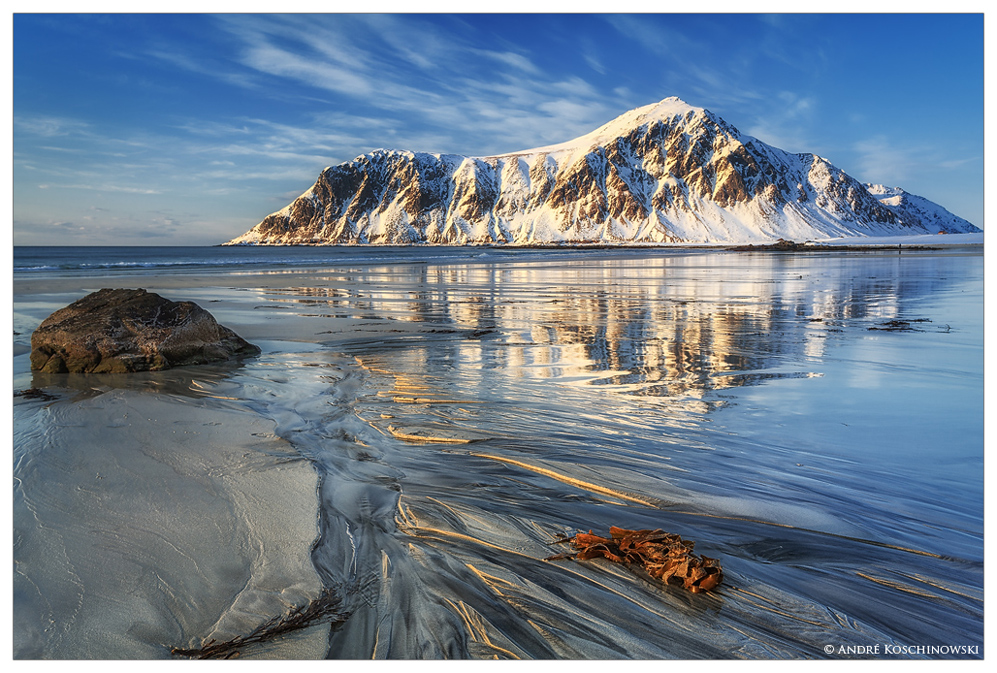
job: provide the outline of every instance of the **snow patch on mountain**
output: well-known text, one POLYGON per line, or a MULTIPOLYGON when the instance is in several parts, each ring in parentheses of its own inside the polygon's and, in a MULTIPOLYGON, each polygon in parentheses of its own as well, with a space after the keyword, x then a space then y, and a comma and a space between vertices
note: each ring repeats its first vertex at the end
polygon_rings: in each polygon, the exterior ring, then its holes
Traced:
POLYGON ((923 197, 911 194, 898 187, 888 187, 877 184, 869 184, 866 189, 881 203, 893 211, 902 219, 917 221, 931 233, 941 233, 970 232, 978 229, 964 219, 954 215, 940 205, 934 203, 923 197))

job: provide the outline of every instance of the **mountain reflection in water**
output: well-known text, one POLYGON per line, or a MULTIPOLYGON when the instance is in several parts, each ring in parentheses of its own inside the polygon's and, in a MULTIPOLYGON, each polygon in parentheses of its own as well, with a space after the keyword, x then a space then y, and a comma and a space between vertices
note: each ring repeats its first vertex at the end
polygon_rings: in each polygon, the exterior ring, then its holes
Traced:
POLYGON ((706 397, 708 392, 773 378, 820 376, 809 369, 786 371, 786 363, 818 363, 830 342, 843 338, 844 325, 866 327, 901 316, 902 298, 930 294, 946 282, 934 273, 922 278, 900 278, 899 259, 879 257, 880 266, 896 267, 893 279, 860 270, 860 261, 838 257, 833 264, 812 266, 813 257, 767 255, 746 265, 744 255, 711 255, 708 261, 696 256, 617 260, 610 263, 502 264, 398 265, 320 276, 324 286, 266 289, 265 296, 272 303, 291 306, 309 316, 427 323, 468 333, 467 339, 433 343, 422 348, 421 365, 427 372, 446 362, 473 362, 483 369, 512 370, 519 376, 591 382, 617 392, 668 397, 706 397))

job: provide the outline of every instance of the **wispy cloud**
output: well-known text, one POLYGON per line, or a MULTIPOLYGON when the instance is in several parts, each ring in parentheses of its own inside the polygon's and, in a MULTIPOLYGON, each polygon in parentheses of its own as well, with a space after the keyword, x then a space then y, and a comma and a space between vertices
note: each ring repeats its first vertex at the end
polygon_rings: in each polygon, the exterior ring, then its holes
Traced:
POLYGON ((606 74, 607 70, 606 68, 600 60, 592 54, 587 53, 583 56, 586 62, 593 70, 602 75, 606 74))
POLYGON ((55 188, 61 190, 69 189, 78 190, 84 190, 90 192, 104 192, 155 195, 156 194, 162 194, 164 190, 137 187, 107 183, 99 184, 74 184, 60 183, 56 185, 44 184, 37 185, 38 189, 44 189, 55 188))
POLYGON ((88 132, 91 127, 89 123, 81 120, 62 117, 42 116, 15 116, 14 121, 15 132, 47 138, 61 137, 80 134, 88 132))
POLYGON ((638 44, 649 53, 669 59, 676 66, 695 61, 697 57, 707 45, 678 30, 672 30, 664 23, 667 19, 652 23, 639 15, 614 14, 605 17, 606 22, 620 33, 638 44))
POLYGON ((258 89, 262 87, 262 83, 247 73, 238 72, 212 59, 199 58, 187 53, 178 50, 174 47, 170 49, 149 49, 143 55, 182 70, 221 80, 230 85, 248 89, 258 89))
POLYGON ((862 181, 880 183, 892 186, 902 185, 908 180, 911 174, 916 172, 923 159, 923 150, 906 145, 899 145, 892 142, 886 136, 878 135, 860 141, 854 144, 853 149, 856 154, 856 165, 852 168, 854 176, 862 181))
POLYGON ((950 159, 942 159, 937 162, 937 166, 938 166, 946 170, 956 170, 976 164, 982 164, 983 160, 983 156, 979 155, 973 155, 973 156, 950 159))
POLYGON ((854 176, 860 180, 908 188, 912 184, 917 185, 940 181, 956 171, 977 165, 982 166, 983 156, 972 152, 969 156, 952 154, 960 151, 956 148, 944 147, 929 143, 911 143, 909 138, 894 138, 882 133, 857 141, 851 148, 855 154, 855 165, 851 167, 854 176))
MULTIPOLYGON (((450 139, 449 146, 407 148, 416 150, 479 153, 508 151, 539 142, 550 142, 551 111, 573 109, 574 117, 559 122, 560 134, 584 132, 606 121, 608 114, 623 112, 598 101, 606 100, 595 86, 578 76, 556 77, 544 71, 529 52, 481 48, 473 39, 442 31, 438 26, 419 18, 334 16, 317 19, 291 16, 267 21, 259 17, 223 17, 218 24, 238 41, 239 64, 263 76, 278 77, 305 90, 318 90, 355 104, 361 104, 385 118, 400 114, 419 120, 420 136, 450 139)), ((339 119, 344 136, 359 136, 355 131, 371 129, 359 115, 339 119)))
POLYGON ((756 112, 749 120, 743 131, 771 145, 793 152, 821 152, 819 144, 813 136, 813 119, 820 105, 814 97, 800 95, 787 91, 780 91, 768 101, 757 104, 755 108, 756 112))
POLYGON ((247 66, 267 74, 291 79, 307 85, 336 93, 359 97, 371 96, 375 91, 370 80, 333 61, 320 62, 306 56, 293 53, 270 44, 261 44, 247 49, 243 62, 247 66))
POLYGON ((542 71, 526 57, 521 54, 510 52, 500 52, 485 50, 477 50, 477 53, 483 57, 503 63, 519 71, 536 76, 542 76, 542 71))

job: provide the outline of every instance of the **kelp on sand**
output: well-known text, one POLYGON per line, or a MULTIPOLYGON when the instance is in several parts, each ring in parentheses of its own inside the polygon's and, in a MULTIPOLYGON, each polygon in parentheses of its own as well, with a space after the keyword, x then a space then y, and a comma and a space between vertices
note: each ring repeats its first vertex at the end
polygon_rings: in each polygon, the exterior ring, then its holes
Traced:
POLYGON ((570 543, 577 553, 571 554, 560 554, 549 557, 545 560, 556 560, 576 558, 580 560, 604 558, 617 563, 640 567, 651 576, 666 583, 679 584, 691 592, 697 593, 714 589, 723 581, 723 570, 718 560, 693 553, 695 542, 682 539, 678 534, 668 533, 658 529, 630 530, 612 526, 608 538, 594 534, 590 531, 561 539, 556 543, 570 543))

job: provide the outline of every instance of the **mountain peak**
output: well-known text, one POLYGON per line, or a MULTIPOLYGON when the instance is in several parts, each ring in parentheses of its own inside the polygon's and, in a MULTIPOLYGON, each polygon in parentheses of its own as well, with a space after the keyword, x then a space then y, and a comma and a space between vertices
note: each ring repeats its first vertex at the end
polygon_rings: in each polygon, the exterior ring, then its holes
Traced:
POLYGON ((634 109, 626 112, 601 127, 589 135, 619 136, 653 121, 670 122, 706 111, 702 108, 698 108, 690 105, 676 97, 668 97, 658 102, 634 109))
POLYGON ((610 124, 640 125, 652 120, 665 121, 680 117, 685 117, 691 114, 705 112, 704 108, 692 106, 681 99, 673 96, 665 98, 658 102, 643 106, 626 112, 615 119, 610 124))
POLYGON ((692 106, 677 97, 668 97, 660 101, 627 111, 591 132, 569 141, 514 152, 504 156, 545 153, 546 154, 586 151, 594 146, 602 145, 618 137, 624 136, 637 129, 654 121, 670 122, 699 113, 705 113, 705 109, 692 106))

